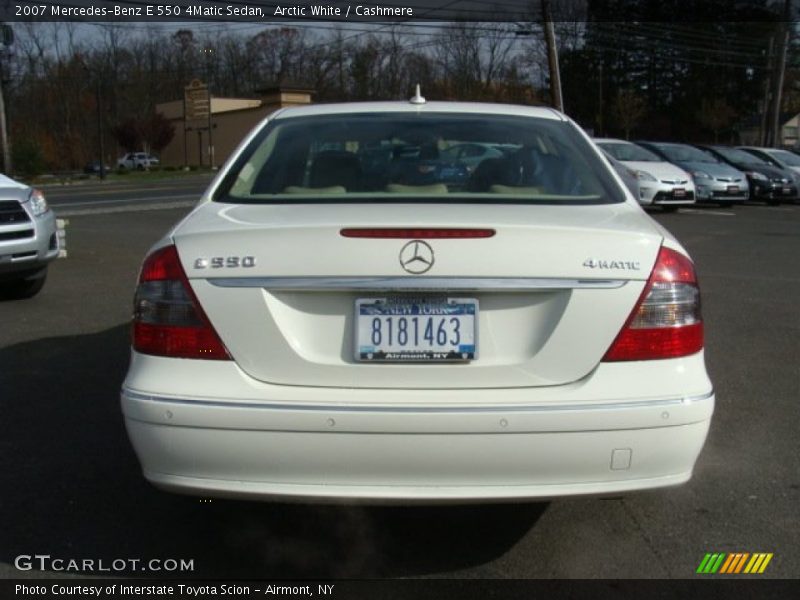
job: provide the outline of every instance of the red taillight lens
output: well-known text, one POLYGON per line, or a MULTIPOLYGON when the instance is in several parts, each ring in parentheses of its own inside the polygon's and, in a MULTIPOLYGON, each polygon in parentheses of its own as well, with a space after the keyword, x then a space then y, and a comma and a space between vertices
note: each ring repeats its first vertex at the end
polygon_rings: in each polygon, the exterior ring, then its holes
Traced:
POLYGON ((179 259, 175 246, 167 246, 154 252, 146 258, 142 266, 139 278, 139 283, 153 281, 165 280, 184 281, 186 277, 181 265, 179 259))
POLYGON ((344 237, 355 238, 364 238, 383 239, 388 238, 399 239, 448 239, 471 238, 487 238, 495 235, 495 229, 449 228, 345 228, 340 230, 340 234, 344 237))
POLYGON ((142 353, 167 357, 221 360, 231 360, 229 354, 205 315, 192 291, 182 267, 175 246, 167 246, 156 251, 147 258, 142 267, 134 302, 132 343, 135 350, 142 353))
POLYGON ((662 246, 650 277, 641 296, 623 328, 605 355, 603 361, 629 361, 674 358, 694 354, 703 348, 703 326, 700 307, 700 293, 693 264, 688 258, 673 250, 662 246))

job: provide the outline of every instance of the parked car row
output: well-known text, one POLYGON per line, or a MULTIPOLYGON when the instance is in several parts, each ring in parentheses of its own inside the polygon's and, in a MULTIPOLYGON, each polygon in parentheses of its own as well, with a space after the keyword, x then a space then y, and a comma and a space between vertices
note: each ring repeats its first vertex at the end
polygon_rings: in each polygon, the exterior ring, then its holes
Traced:
POLYGON ((736 147, 644 141, 633 142, 608 138, 599 138, 594 141, 610 159, 612 165, 641 204, 647 206, 659 206, 668 211, 700 202, 729 206, 751 199, 764 201, 772 205, 785 201, 797 201, 800 188, 800 156, 785 150, 744 146, 736 147))
POLYGON ((771 204, 778 204, 782 199, 791 200, 797 199, 798 193, 797 176, 794 172, 770 163, 754 152, 755 148, 735 148, 723 146, 698 146, 722 161, 745 173, 747 178, 750 192, 750 197, 755 200, 765 201, 771 204))

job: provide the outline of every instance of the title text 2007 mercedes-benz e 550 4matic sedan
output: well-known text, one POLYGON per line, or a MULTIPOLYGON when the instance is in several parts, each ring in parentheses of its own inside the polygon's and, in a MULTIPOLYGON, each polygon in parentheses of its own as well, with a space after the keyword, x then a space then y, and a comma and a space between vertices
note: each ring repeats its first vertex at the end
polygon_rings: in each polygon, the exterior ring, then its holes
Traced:
POLYGON ((154 246, 142 265, 135 297, 132 362, 121 393, 126 427, 147 479, 162 489, 199 495, 304 500, 342 499, 381 502, 487 501, 619 493, 687 482, 705 440, 715 402, 705 367, 699 290, 693 263, 679 243, 644 213, 588 137, 569 119, 550 109, 503 105, 427 102, 418 95, 408 102, 325 105, 285 109, 274 114, 247 136, 191 213, 154 246), (466 143, 490 145, 502 152, 466 169, 448 157, 447 148, 466 143))

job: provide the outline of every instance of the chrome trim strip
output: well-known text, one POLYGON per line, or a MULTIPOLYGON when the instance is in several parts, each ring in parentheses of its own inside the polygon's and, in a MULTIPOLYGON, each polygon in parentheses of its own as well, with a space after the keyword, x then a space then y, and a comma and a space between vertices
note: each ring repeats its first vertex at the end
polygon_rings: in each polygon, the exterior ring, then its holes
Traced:
POLYGON ((598 410, 619 410, 643 408, 651 408, 694 404, 714 397, 714 389, 702 395, 656 400, 603 403, 593 403, 589 402, 578 404, 554 406, 538 405, 519 406, 513 405, 501 405, 489 407, 440 407, 425 406, 413 407, 357 406, 261 403, 251 403, 179 399, 140 393, 122 388, 121 393, 123 397, 132 400, 198 406, 213 408, 236 408, 296 411, 322 411, 326 413, 345 412, 408 413, 458 413, 531 412, 552 412, 598 410))
POLYGON ((626 280, 608 280, 545 278, 441 277, 421 277, 407 276, 405 277, 264 277, 242 278, 211 278, 205 279, 214 286, 232 288, 263 288, 271 290, 311 291, 324 290, 381 291, 426 291, 430 290, 455 291, 517 291, 575 289, 608 289, 619 288, 627 284, 626 280))

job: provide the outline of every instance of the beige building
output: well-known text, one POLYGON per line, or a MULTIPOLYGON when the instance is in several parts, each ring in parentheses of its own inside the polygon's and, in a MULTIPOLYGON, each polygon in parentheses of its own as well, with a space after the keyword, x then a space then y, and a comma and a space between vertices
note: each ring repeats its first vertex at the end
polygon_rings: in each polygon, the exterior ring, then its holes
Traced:
POLYGON ((219 166, 224 162, 250 130, 271 113, 283 107, 311 104, 312 90, 284 87, 274 87, 256 91, 257 98, 210 98, 210 118, 194 119, 184 118, 185 103, 183 99, 157 104, 156 112, 161 113, 175 128, 174 139, 160 152, 161 166, 182 166, 186 165, 219 166), (211 134, 209 137, 209 121, 211 126, 211 134))
MULTIPOLYGON (((800 142, 800 114, 782 113, 779 118, 780 130, 780 138, 775 146, 784 148, 791 147, 797 147, 800 142)), ((761 121, 763 117, 760 114, 750 119, 743 125, 739 131, 740 143, 743 145, 761 145, 761 121)))

